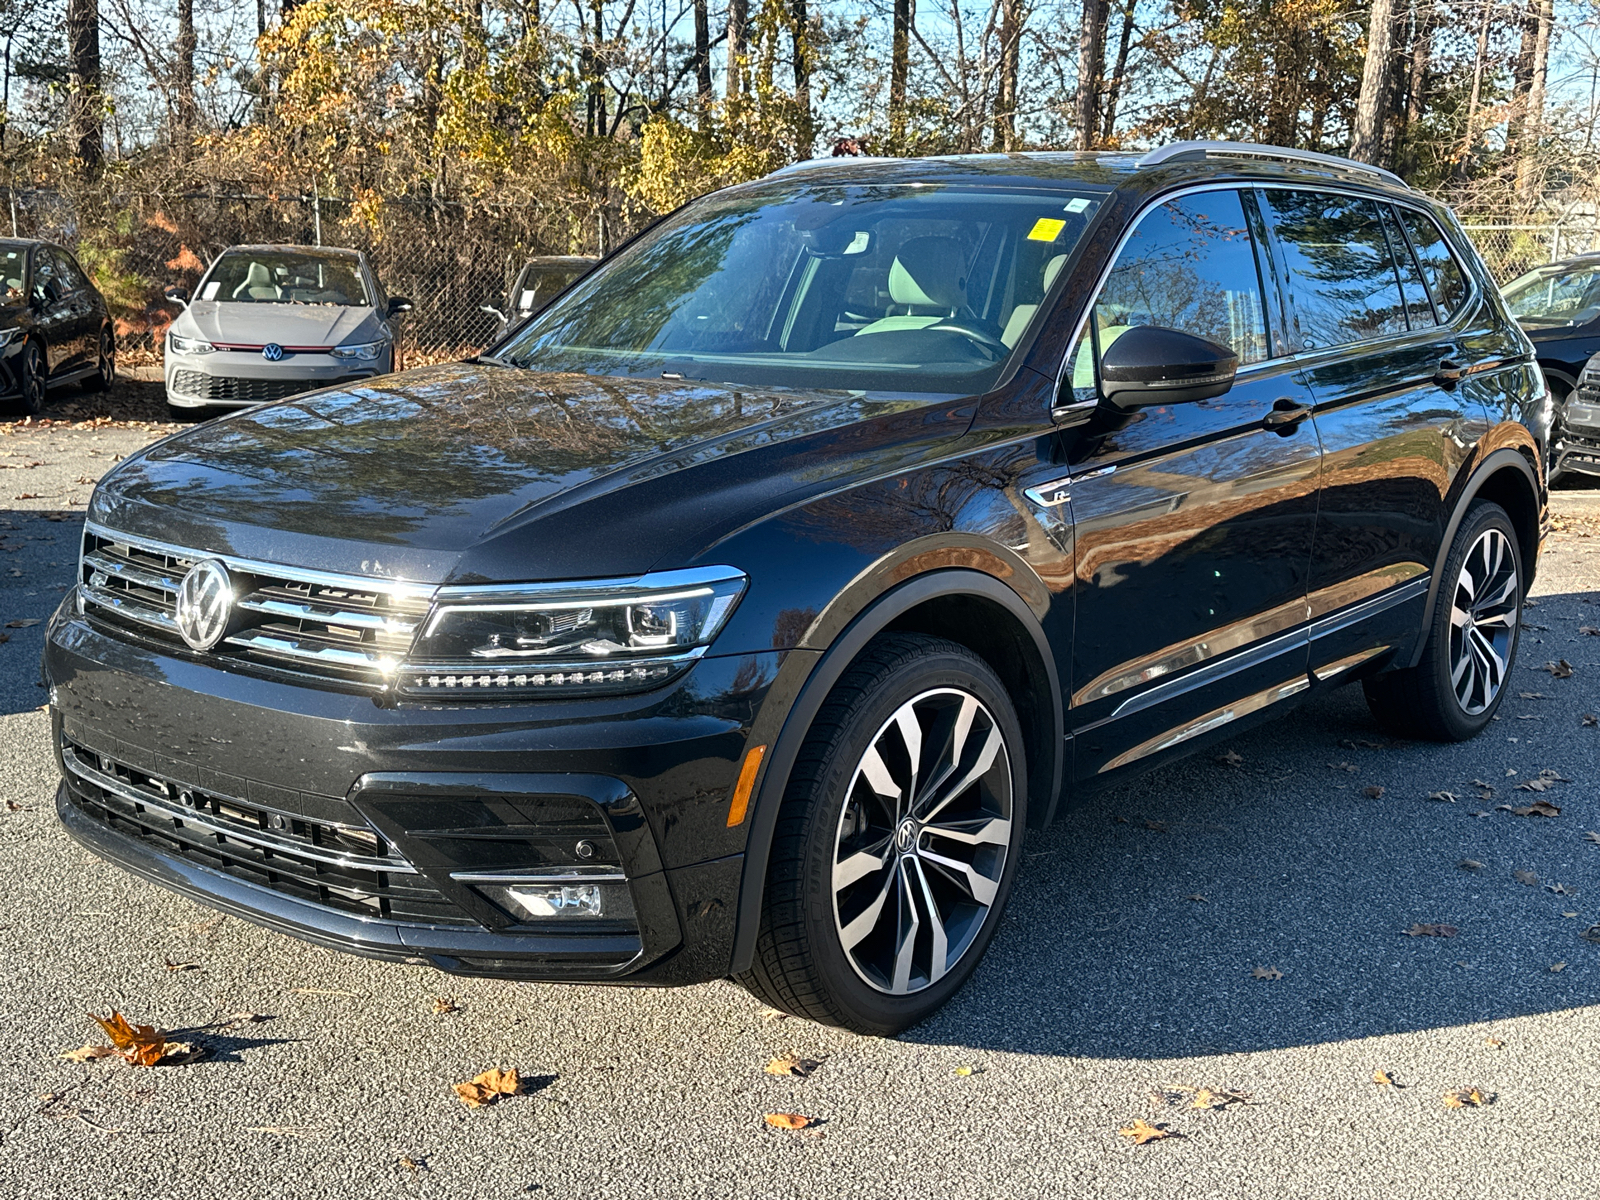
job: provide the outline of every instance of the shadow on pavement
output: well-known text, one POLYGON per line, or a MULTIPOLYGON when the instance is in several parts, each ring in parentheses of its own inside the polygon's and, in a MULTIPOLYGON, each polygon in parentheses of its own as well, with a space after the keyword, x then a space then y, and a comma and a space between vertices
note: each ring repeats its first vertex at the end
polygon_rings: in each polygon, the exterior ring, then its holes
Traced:
POLYGON ((1595 604, 1572 594, 1543 597, 1526 618, 1554 631, 1527 634, 1499 719, 1469 744, 1443 745, 1392 741, 1369 716, 1359 686, 1335 690, 1267 725, 1093 798, 1026 842, 1024 864, 1004 923, 976 977, 947 1007, 903 1039, 999 1051, 1115 1058, 1157 1058, 1270 1049, 1484 1021, 1600 1003, 1600 948, 1578 935, 1600 919, 1600 847, 1583 836, 1600 825, 1600 730, 1582 725, 1581 715, 1596 711, 1600 639, 1575 636, 1580 619, 1595 623, 1595 604), (1536 798, 1514 788, 1548 767, 1573 780, 1537 794, 1562 808, 1558 818, 1519 817, 1495 807, 1536 798), (1417 923, 1456 925, 1454 938, 1404 935, 1417 923), (1572 679, 1557 680, 1539 668, 1559 656, 1580 668, 1572 679), (1282 971, 1281 981, 1252 978, 1256 966, 1282 971), (1537 885, 1518 883, 1514 870, 1535 872, 1537 885), (1230 749, 1242 758, 1236 766, 1218 760, 1230 749), (1441 790, 1455 794, 1455 802, 1427 799, 1441 790), (1494 787, 1486 800, 1474 779, 1494 787))

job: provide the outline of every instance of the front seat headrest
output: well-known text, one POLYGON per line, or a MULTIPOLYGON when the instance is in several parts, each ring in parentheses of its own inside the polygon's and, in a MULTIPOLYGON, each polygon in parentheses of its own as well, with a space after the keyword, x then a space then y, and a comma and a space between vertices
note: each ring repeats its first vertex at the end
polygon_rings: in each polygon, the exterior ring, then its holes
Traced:
POLYGON ((888 287, 892 303, 914 307, 933 308, 953 313, 966 303, 965 253, 960 243, 953 238, 928 236, 913 239, 903 244, 897 252, 889 271, 888 287))

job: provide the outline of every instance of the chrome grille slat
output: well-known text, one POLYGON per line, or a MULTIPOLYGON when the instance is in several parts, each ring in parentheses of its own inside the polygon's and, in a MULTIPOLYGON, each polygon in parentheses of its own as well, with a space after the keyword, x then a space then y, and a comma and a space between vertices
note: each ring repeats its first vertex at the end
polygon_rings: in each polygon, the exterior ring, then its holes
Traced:
POLYGON ((220 659, 255 664, 306 678, 386 690, 394 665, 405 656, 431 604, 435 587, 281 566, 155 542, 87 525, 80 583, 86 613, 157 635, 187 654, 173 614, 177 592, 189 567, 209 557, 223 561, 235 583, 235 629, 209 653, 220 659))

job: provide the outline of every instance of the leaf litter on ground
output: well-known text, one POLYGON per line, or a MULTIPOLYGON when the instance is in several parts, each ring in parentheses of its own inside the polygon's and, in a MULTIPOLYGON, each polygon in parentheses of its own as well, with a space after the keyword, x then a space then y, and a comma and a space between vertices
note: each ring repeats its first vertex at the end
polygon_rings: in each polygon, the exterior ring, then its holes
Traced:
POLYGON ((791 1053, 770 1059, 764 1069, 764 1074, 805 1079, 823 1064, 820 1060, 803 1058, 791 1053))
POLYGON ((1535 872, 1518 869, 1512 872, 1513 877, 1517 882, 1526 886, 1534 887, 1539 886, 1540 880, 1535 872))
POLYGON ((1482 1107, 1494 1102, 1495 1096, 1478 1086, 1462 1086, 1444 1093, 1443 1100, 1446 1107, 1454 1109, 1470 1107, 1482 1107))
POLYGON ((183 1065, 204 1056, 205 1050, 191 1043, 168 1041, 164 1032, 154 1026, 131 1024, 115 1009, 108 1019, 89 1014, 110 1040, 110 1045, 86 1045, 77 1050, 64 1053, 61 1057, 76 1062, 85 1062, 115 1056, 134 1066, 146 1067, 183 1065))
POLYGON ((1251 978, 1258 980, 1264 980, 1275 981, 1283 979, 1283 973, 1275 967, 1269 967, 1258 965, 1251 971, 1251 978))
POLYGON ((1459 931, 1456 926, 1445 924, 1430 924, 1414 923, 1409 929, 1403 932, 1403 936, 1416 937, 1431 937, 1452 938, 1456 936, 1459 931))
POLYGON ((1147 1143, 1177 1136, 1175 1132, 1159 1125, 1154 1125, 1141 1119, 1134 1120, 1131 1124, 1118 1129, 1119 1135, 1130 1140, 1135 1145, 1143 1145, 1147 1143))
POLYGON ((794 1113, 774 1112, 765 1113, 763 1119, 768 1126, 779 1129, 790 1130, 804 1130, 816 1123, 816 1118, 794 1113))
POLYGON ((502 1096, 519 1094, 523 1087, 517 1067, 508 1069, 496 1068, 481 1073, 469 1081, 453 1084, 453 1090, 463 1103, 474 1109, 496 1103, 502 1096))

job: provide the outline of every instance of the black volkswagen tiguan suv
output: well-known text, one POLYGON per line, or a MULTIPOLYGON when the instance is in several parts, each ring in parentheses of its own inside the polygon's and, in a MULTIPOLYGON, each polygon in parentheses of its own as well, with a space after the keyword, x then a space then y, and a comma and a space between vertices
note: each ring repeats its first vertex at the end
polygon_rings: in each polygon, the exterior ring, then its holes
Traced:
POLYGON ((94 492, 78 581, 51 622, 44 664, 63 779, 57 808, 70 833, 103 857, 228 912, 328 946, 465 973, 540 980, 676 985, 732 976, 775 1007, 864 1032, 898 1031, 932 1012, 968 978, 1001 920, 1025 835, 1092 791, 1356 680, 1382 723, 1408 736, 1463 740, 1486 726, 1505 692, 1547 512, 1536 421, 1548 398, 1529 345, 1450 213, 1381 171, 1289 151, 1200 143, 1138 155, 1021 155, 810 163, 694 201, 647 231, 475 362, 429 368, 259 407, 168 438, 119 464, 94 492))

